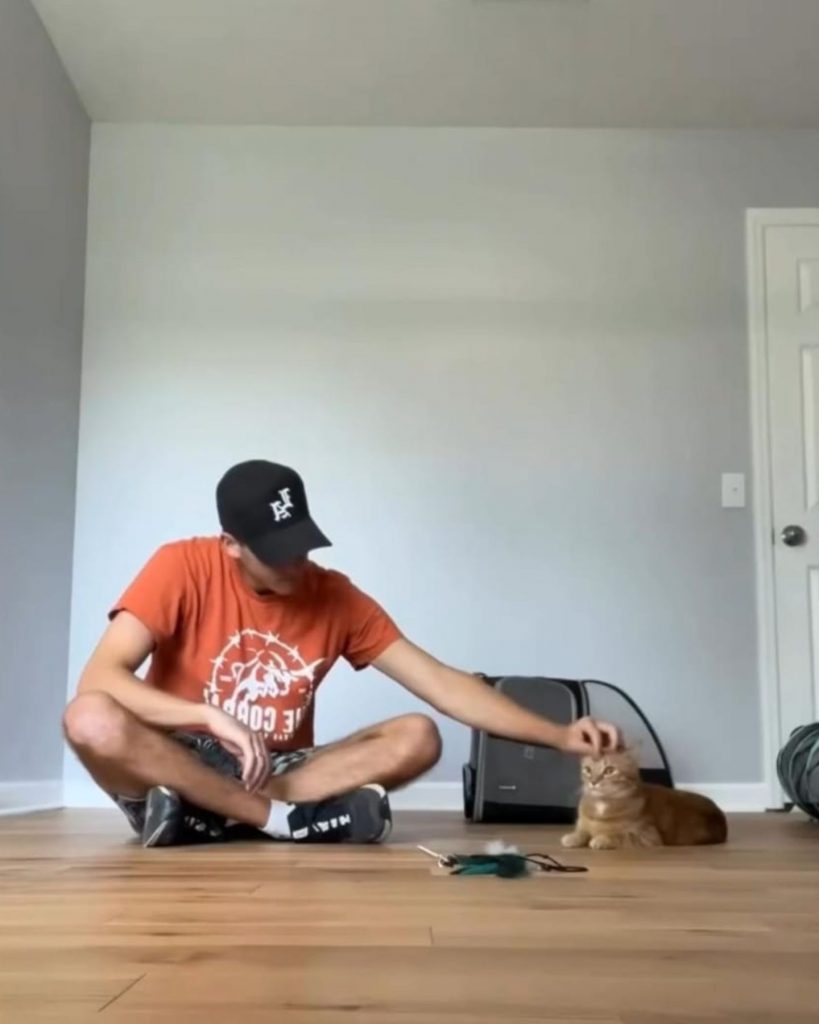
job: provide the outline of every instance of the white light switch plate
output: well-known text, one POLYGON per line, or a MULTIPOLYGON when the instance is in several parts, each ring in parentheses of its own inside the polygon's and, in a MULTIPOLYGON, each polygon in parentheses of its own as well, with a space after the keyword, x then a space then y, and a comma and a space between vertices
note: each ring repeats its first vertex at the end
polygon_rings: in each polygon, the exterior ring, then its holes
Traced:
POLYGON ((744 508, 746 505, 746 499, 745 476, 743 473, 723 473, 721 479, 721 502, 723 508, 744 508))

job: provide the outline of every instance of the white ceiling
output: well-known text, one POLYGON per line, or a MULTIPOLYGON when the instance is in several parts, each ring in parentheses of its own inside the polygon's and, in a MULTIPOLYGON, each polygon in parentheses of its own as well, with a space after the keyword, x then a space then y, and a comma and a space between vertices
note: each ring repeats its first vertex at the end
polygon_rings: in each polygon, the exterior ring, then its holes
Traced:
POLYGON ((96 120, 325 125, 467 125, 639 127, 819 127, 819 0, 33 0, 91 116, 96 120))

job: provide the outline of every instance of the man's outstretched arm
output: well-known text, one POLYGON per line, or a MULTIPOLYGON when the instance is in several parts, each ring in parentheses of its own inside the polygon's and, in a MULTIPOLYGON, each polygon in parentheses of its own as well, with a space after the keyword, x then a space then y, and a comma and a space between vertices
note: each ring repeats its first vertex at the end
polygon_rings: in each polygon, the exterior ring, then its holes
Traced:
POLYGON ((620 744, 620 734, 615 726, 588 718, 581 719, 569 725, 562 725, 543 718, 517 704, 473 675, 447 666, 406 639, 401 639, 392 644, 373 664, 377 669, 444 714, 474 728, 485 730, 495 735, 531 744, 553 747, 578 754, 598 754, 604 749, 616 749, 620 744))

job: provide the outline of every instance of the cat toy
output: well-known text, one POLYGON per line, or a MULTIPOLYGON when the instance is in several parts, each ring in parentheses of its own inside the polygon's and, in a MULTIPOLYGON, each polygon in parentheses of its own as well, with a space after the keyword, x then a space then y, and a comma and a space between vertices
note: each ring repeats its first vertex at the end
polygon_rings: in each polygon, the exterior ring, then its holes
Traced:
POLYGON ((548 854, 539 853, 523 854, 516 847, 498 843, 489 843, 484 854, 442 854, 420 845, 416 849, 437 860, 439 867, 449 869, 449 874, 467 876, 489 875, 505 878, 513 878, 549 872, 573 874, 588 872, 586 867, 563 864, 548 854))

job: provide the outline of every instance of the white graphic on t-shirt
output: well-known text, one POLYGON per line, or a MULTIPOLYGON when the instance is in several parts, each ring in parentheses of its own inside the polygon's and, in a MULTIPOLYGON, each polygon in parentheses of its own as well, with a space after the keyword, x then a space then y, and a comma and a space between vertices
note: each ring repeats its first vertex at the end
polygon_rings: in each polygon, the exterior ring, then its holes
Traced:
POLYGON ((294 506, 290 496, 290 488, 284 488, 279 491, 279 500, 269 503, 277 523, 285 519, 291 518, 291 510, 294 506))
POLYGON ((213 667, 210 679, 204 689, 204 699, 209 704, 220 708, 238 719, 255 731, 262 731, 276 741, 288 741, 300 726, 312 700, 316 671, 326 658, 320 658, 309 664, 303 659, 297 647, 291 647, 271 632, 264 633, 253 629, 245 629, 234 634, 216 658, 212 660, 213 667))

